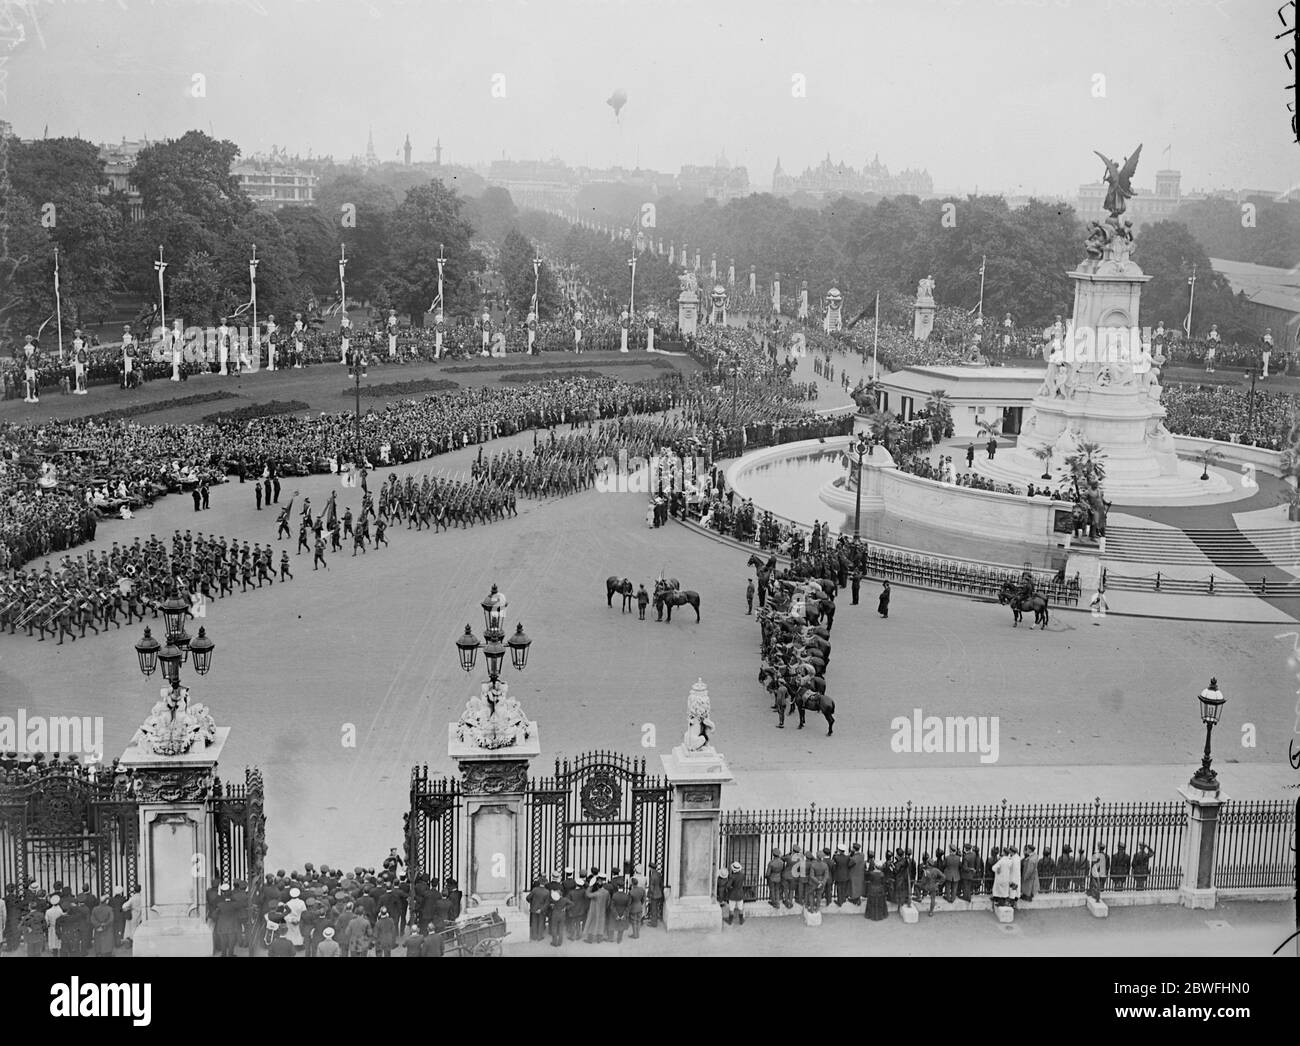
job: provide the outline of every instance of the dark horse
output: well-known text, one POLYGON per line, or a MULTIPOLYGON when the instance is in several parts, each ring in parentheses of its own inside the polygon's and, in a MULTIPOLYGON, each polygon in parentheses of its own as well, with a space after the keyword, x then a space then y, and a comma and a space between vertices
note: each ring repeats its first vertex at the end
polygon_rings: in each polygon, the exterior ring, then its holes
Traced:
POLYGON ((799 719, 799 730, 805 726, 805 711, 820 712, 825 717, 828 727, 828 737, 833 734, 835 703, 833 699, 824 693, 819 693, 809 688, 803 688, 791 700, 791 705, 798 711, 799 719))
POLYGON ((1001 586, 998 596, 999 604, 1004 605, 1010 604, 1013 614, 1013 628, 1020 623, 1024 611, 1031 611, 1034 615, 1034 623, 1044 630, 1049 620, 1049 606, 1046 598, 1008 581, 1001 586))
POLYGON ((757 574, 757 589, 758 601, 760 609, 765 606, 768 590, 777 568, 777 559, 774 554, 764 563, 757 554, 751 554, 746 565, 756 568, 757 574))
POLYGON ((665 606, 667 610, 667 620, 670 624, 672 608, 676 606, 690 605, 695 609, 698 623, 700 619, 700 595, 695 591, 679 589, 657 584, 654 596, 654 603, 657 615, 657 620, 663 620, 665 606))
POLYGON ((621 594, 623 598, 623 610, 630 610, 633 591, 633 586, 629 579, 610 576, 606 580, 607 594, 607 606, 612 607, 612 599, 614 594, 621 594))

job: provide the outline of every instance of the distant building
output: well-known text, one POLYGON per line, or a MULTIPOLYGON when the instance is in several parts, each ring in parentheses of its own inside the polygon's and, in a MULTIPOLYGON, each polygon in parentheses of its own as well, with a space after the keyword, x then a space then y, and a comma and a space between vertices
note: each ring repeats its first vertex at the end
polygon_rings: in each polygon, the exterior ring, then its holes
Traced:
POLYGON ((127 141, 124 137, 119 144, 113 145, 101 143, 99 147, 99 155, 104 164, 109 188, 126 194, 130 220, 134 222, 142 220, 144 216, 142 197, 132 181, 132 174, 138 153, 150 143, 146 140, 127 141))
MULTIPOLYGON (((1181 171, 1165 169, 1155 172, 1156 183, 1154 191, 1137 187, 1133 197, 1127 201, 1125 216, 1132 219, 1136 229, 1147 223, 1171 218, 1182 203, 1206 198, 1204 193, 1181 193, 1181 171)), ((1102 220, 1107 216, 1103 207, 1108 185, 1100 179, 1096 182, 1082 185, 1078 189, 1077 213, 1081 221, 1102 220)))
POLYGON ((907 169, 896 175, 891 173, 888 167, 880 163, 878 155, 860 170, 841 162, 833 162, 829 154, 816 168, 808 168, 800 175, 794 176, 784 172, 779 157, 773 174, 773 193, 779 195, 805 194, 818 198, 854 193, 863 194, 932 196, 934 191, 932 178, 927 171, 907 169))
POLYGON ((514 161, 502 159, 491 163, 484 175, 488 184, 506 189, 517 206, 542 208, 571 206, 577 182, 573 171, 559 159, 514 161))
POLYGON ((281 161, 252 158, 237 163, 231 168, 241 188, 256 205, 276 208, 289 204, 308 205, 314 204, 317 176, 313 171, 281 161))
POLYGON ((749 195, 751 191, 747 170, 744 166, 733 166, 722 156, 711 166, 683 165, 675 181, 676 188, 682 192, 697 194, 722 203, 749 195))

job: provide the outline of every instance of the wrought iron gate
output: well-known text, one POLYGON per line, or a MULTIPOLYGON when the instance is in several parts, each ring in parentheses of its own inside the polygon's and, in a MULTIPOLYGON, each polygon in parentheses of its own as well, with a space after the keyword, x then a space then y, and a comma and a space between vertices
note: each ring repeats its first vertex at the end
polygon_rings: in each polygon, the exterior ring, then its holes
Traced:
POLYGON ((579 871, 595 867, 604 872, 622 868, 628 861, 643 873, 650 862, 663 871, 668 855, 668 834, 671 788, 663 778, 646 774, 646 761, 612 752, 588 752, 572 761, 556 759, 554 776, 532 780, 527 793, 529 878, 549 878, 569 867, 579 871))
POLYGON ((459 817, 462 794, 459 779, 439 777, 431 779, 427 765, 412 767, 410 791, 410 808, 405 817, 406 858, 408 875, 412 878, 421 871, 443 882, 456 876, 456 852, 459 835, 459 817))
POLYGON ((259 769, 245 769, 244 784, 225 785, 219 777, 214 778, 210 800, 213 835, 212 853, 215 866, 211 878, 214 883, 244 881, 254 888, 263 878, 263 859, 266 852, 263 779, 259 769))
POLYGON ((128 893, 137 880, 138 840, 138 816, 130 776, 124 771, 91 767, 70 761, 0 757, 0 882, 20 885, 34 878, 38 886, 50 892, 56 882, 78 892, 87 885, 98 897, 118 891, 128 893))

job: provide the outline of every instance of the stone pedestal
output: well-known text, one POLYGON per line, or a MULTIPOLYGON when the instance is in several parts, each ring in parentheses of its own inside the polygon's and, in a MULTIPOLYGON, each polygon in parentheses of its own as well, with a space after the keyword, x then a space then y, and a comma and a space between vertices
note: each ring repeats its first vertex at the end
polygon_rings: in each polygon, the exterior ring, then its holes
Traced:
POLYGON ((665 872, 665 925, 668 930, 721 930, 722 916, 716 897, 717 870, 720 864, 720 802, 723 785, 734 781, 722 755, 710 749, 699 753, 689 753, 679 744, 670 755, 661 757, 665 774, 674 791, 670 827, 670 853, 674 856, 665 872))
POLYGON ((215 743, 175 757, 158 755, 133 745, 121 755, 120 766, 133 770, 139 784, 137 793, 140 843, 139 879, 142 890, 142 923, 134 934, 133 956, 158 957, 205 957, 213 955, 212 929, 206 921, 206 890, 230 872, 219 867, 213 849, 213 824, 208 801, 219 756, 231 730, 217 727, 215 743))
POLYGON ((1000 906, 995 906, 994 909, 998 922, 1004 924, 1014 923, 1015 909, 1008 905, 1002 905, 1000 906))
POLYGON ((1086 897, 1086 903, 1087 909, 1092 916, 1099 918, 1104 918, 1108 917, 1108 906, 1104 901, 1090 897, 1086 897))
POLYGON ((914 305, 914 325, 913 336, 915 340, 926 341, 933 328, 936 305, 933 299, 918 299, 914 305))
POLYGON ((918 923, 919 919, 919 914, 918 909, 913 905, 909 904, 901 907, 898 911, 901 919, 904 923, 909 925, 918 923))
POLYGON ((1212 909, 1216 906, 1217 892, 1214 879, 1218 822, 1221 808, 1228 798, 1220 792, 1204 792, 1187 784, 1178 790, 1188 806, 1188 825, 1184 839, 1182 859, 1183 878, 1178 891, 1179 902, 1182 906, 1194 909, 1212 909))
POLYGON ((494 910, 507 920, 509 934, 527 933, 527 912, 521 910, 521 900, 531 886, 526 881, 526 821, 524 805, 531 760, 541 753, 537 723, 528 723, 528 740, 505 748, 484 749, 458 739, 456 723, 448 725, 448 755, 455 760, 461 775, 464 804, 457 850, 458 858, 457 878, 466 899, 466 906, 475 903, 474 915, 494 910))
POLYGON ((678 298, 678 325, 681 336, 693 336, 697 330, 699 315, 699 294, 691 291, 683 291, 678 298))

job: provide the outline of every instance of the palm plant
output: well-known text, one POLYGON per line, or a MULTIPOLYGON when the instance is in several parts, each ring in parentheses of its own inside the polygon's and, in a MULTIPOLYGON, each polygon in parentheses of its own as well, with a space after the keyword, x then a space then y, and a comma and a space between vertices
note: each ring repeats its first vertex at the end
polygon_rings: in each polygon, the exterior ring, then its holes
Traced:
POLYGON ((990 438, 994 438, 1001 433, 1001 420, 989 421, 977 420, 977 427, 984 436, 990 438))
POLYGON ((1042 462, 1044 471, 1040 478, 1047 480, 1051 480, 1050 464, 1053 454, 1052 446, 1044 445, 1039 447, 1035 447, 1032 452, 1036 458, 1042 462))
POLYGON ((1104 456, 1098 443, 1089 441, 1079 442, 1077 452, 1067 457, 1065 463, 1074 486, 1076 495, 1081 496, 1081 486, 1091 487, 1100 484, 1105 478, 1104 456))
POLYGON ((952 399, 943 389, 933 389, 929 394, 925 405, 930 421, 930 426, 934 442, 938 442, 950 434, 952 430, 952 399))
POLYGON ((1208 470, 1212 463, 1216 465, 1221 461, 1223 456, 1221 452, 1212 447, 1207 447, 1199 454, 1203 464, 1203 472, 1199 479, 1204 481, 1210 479, 1208 470))

